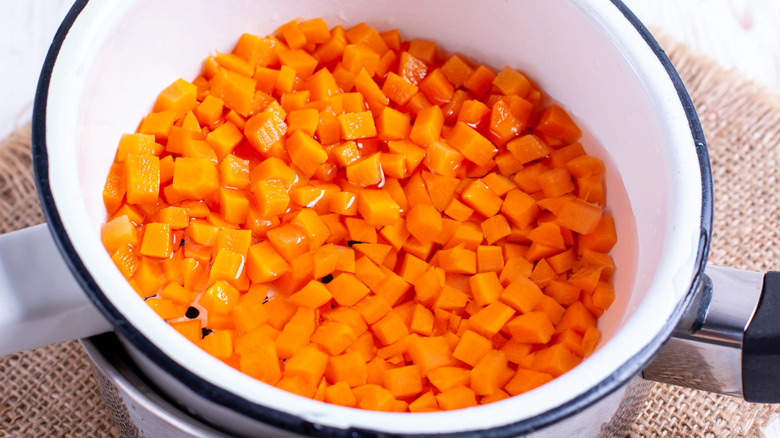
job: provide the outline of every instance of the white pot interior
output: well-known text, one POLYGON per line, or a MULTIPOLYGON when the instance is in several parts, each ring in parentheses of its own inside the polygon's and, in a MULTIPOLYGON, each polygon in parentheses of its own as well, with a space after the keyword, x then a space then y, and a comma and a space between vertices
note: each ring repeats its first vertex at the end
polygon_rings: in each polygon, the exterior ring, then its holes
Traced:
POLYGON ((634 27, 610 1, 460 0, 331 1, 299 0, 291 1, 229 0, 217 4, 182 0, 91 0, 75 22, 62 47, 51 78, 46 119, 49 174, 54 201, 72 245, 107 299, 151 342, 192 373, 243 398, 329 426, 366 428, 398 432, 444 432, 486 428, 516 422, 545 412, 571 400, 608 378, 655 337, 691 284, 700 234, 701 175, 688 122, 667 72, 634 27), (523 70, 549 94, 568 108, 587 132, 585 149, 607 161, 607 204, 617 223, 619 242, 612 254, 618 266, 616 277, 617 301, 598 323, 605 337, 594 355, 569 373, 529 393, 497 403, 461 411, 430 414, 387 414, 335 407, 280 391, 236 372, 183 339, 152 312, 125 281, 100 243, 99 230, 106 217, 100 194, 121 133, 133 132, 161 90, 179 76, 191 81, 199 72, 202 60, 216 50, 229 51, 242 32, 265 35, 292 18, 323 17, 330 26, 366 22, 381 30, 399 28, 404 38, 431 38, 447 51, 459 52, 499 69, 506 64, 523 70))

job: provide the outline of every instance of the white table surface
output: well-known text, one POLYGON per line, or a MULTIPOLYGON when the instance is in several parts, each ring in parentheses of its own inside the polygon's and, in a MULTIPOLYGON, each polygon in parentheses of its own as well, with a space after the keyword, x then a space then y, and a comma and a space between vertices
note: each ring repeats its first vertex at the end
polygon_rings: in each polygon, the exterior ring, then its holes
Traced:
MULTIPOLYGON (((776 0, 623 0, 648 27, 658 29, 708 55, 726 67, 735 69, 780 93, 780 1, 776 0)), ((38 76, 50 43, 59 25, 71 6, 71 0, 25 0, 19 1, 3 0, 3 12, 0 16, 0 138, 7 136, 16 127, 30 120, 31 112, 38 76)), ((767 437, 780 437, 780 423, 774 422, 765 431, 767 437)))

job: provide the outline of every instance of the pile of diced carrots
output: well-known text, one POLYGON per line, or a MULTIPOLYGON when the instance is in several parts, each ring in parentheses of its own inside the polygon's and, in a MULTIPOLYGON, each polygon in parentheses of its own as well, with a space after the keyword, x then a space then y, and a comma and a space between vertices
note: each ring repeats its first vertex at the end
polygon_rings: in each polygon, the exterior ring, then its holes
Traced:
POLYGON ((373 410, 422 412, 463 408, 501 400, 530 390, 570 370, 593 352, 601 336, 596 321, 614 300, 613 262, 608 253, 617 241, 614 220, 604 213, 603 162, 586 154, 579 141, 582 132, 563 108, 550 102, 524 74, 508 66, 497 72, 460 55, 443 53, 434 42, 417 39, 403 42, 397 30, 380 32, 362 23, 348 29, 314 19, 287 23, 268 38, 243 34, 232 52, 207 57, 200 74, 191 83, 179 78, 163 91, 134 134, 123 134, 102 195, 109 215, 100 235, 114 263, 150 307, 185 337, 229 365, 270 385, 332 404, 373 410))

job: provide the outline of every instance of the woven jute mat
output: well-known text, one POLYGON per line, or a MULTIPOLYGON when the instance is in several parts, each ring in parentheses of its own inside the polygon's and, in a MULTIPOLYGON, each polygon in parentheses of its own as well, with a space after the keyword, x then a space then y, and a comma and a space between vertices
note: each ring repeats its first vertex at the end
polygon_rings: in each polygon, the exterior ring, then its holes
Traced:
MULTIPOLYGON (((715 186, 715 224, 710 263, 760 271, 778 269, 780 250, 780 215, 780 192, 777 188, 780 177, 780 96, 714 64, 711 60, 664 38, 662 43, 688 88, 701 119, 709 145, 715 186)), ((91 373, 88 359, 77 342, 71 341, 0 358, 0 437, 119 437, 106 412, 91 373)), ((734 398, 654 383, 651 392, 637 421, 629 433, 629 437, 691 437, 762 436, 762 430, 780 411, 780 406, 752 404, 734 398)), ((0 144, 0 232, 6 232, 43 222, 33 183, 29 148, 30 128, 26 125, 0 144)))

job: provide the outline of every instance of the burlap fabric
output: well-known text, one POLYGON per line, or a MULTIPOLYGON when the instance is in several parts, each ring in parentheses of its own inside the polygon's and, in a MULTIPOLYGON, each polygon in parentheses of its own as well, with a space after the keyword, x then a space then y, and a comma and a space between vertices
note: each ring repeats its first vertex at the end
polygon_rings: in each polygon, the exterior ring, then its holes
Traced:
MULTIPOLYGON (((779 268, 780 240, 778 235, 780 192, 777 188, 780 177, 780 96, 716 65, 710 60, 668 40, 662 40, 663 44, 689 90, 701 118, 709 145, 715 181, 715 224, 710 263, 760 271, 779 268)), ((0 359, 0 437, 119 437, 106 412, 92 376, 88 360, 77 342, 73 341, 21 353, 0 359)), ((654 384, 640 416, 630 433, 629 437, 698 437, 761 436, 761 431, 780 411, 780 406, 748 404, 737 399, 659 384, 654 384)), ((30 163, 28 126, 20 129, 0 144, 0 233, 43 222, 43 218, 37 202, 30 163)))

